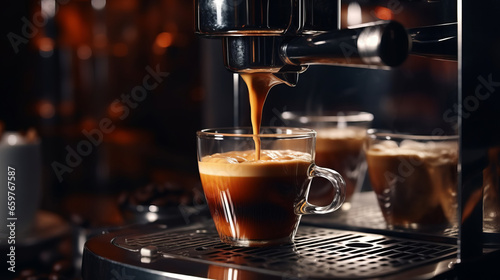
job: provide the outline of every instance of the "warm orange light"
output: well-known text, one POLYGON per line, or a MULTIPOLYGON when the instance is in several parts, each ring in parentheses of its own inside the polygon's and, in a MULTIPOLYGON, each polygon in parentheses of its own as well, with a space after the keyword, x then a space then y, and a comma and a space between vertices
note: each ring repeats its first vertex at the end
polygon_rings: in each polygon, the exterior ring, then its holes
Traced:
POLYGON ((169 47, 172 43, 173 40, 172 35, 172 34, 167 32, 163 32, 159 34, 158 34, 156 38, 155 43, 158 47, 165 48, 169 47))
POLYGON ((113 45, 112 51, 113 55, 119 57, 123 57, 127 55, 128 53, 128 46, 124 43, 117 43, 113 45))
POLYGON ((90 58, 92 55, 92 49, 87 45, 80 45, 77 50, 77 54, 78 58, 82 60, 86 60, 90 58))
POLYGON ((50 52, 53 51, 54 47, 54 40, 48 37, 43 37, 38 40, 38 44, 40 51, 46 52, 50 52))
POLYGON ((393 13, 392 15, 392 11, 388 8, 379 6, 375 8, 375 16, 380 19, 383 20, 388 20, 392 19, 393 13))
POLYGON ((83 119, 82 118, 80 125, 81 129, 87 130, 88 131, 92 130, 97 127, 98 127, 98 123, 97 120, 91 117, 87 117, 83 119))
POLYGON ((47 100, 41 100, 36 104, 37 111, 40 116, 41 117, 45 119, 49 119, 53 117, 55 114, 55 107, 53 103, 51 101, 47 100))

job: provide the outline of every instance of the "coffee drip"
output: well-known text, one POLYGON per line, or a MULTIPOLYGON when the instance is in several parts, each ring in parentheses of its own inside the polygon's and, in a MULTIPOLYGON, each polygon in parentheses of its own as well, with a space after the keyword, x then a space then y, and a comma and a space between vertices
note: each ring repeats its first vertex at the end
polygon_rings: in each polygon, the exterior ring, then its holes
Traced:
POLYGON ((241 74, 241 76, 247 85, 249 94, 249 98, 251 110, 251 121, 253 130, 255 146, 255 161, 260 159, 261 142, 259 136, 261 124, 263 107, 268 94, 271 88, 276 85, 283 82, 275 76, 270 73, 254 73, 252 74, 241 74))

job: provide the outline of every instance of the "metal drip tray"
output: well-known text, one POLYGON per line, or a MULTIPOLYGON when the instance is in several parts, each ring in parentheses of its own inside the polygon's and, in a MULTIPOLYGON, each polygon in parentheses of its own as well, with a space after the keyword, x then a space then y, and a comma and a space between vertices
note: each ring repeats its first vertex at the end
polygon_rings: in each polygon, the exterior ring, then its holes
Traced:
POLYGON ((445 228, 428 229, 424 230, 406 229, 395 229, 389 230, 381 213, 380 208, 376 200, 376 195, 372 191, 368 192, 363 192, 355 194, 350 210, 339 210, 329 214, 323 215, 312 215, 304 216, 301 222, 304 225, 312 225, 316 226, 365 232, 385 235, 410 237, 413 239, 439 241, 447 243, 455 243, 458 236, 458 228, 453 226, 445 228))
POLYGON ((207 230, 201 229, 193 231, 164 231, 147 235, 125 236, 114 239, 113 244, 119 247, 133 251, 139 251, 142 247, 153 246, 163 257, 176 256, 190 258, 195 260, 211 262, 224 265, 231 264, 242 268, 263 270, 267 273, 281 274, 285 271, 291 275, 298 277, 317 278, 352 278, 379 277, 430 262, 435 262, 449 256, 456 254, 456 247, 451 245, 419 242, 389 238, 377 235, 310 227, 302 227, 297 236, 295 244, 266 248, 235 248, 221 243, 217 234, 214 229, 207 230))
MULTIPOLYGON (((167 268, 165 264, 177 259, 189 263, 190 270, 177 272, 187 275, 209 278, 228 278, 223 275, 239 272, 239 276, 249 274, 258 279, 274 278, 279 279, 390 279, 403 272, 431 265, 427 272, 437 273, 436 264, 443 260, 448 259, 439 269, 449 270, 448 265, 456 255, 456 245, 426 242, 348 231, 306 226, 300 227, 294 244, 273 247, 255 248, 245 248, 233 247, 221 243, 213 224, 179 229, 159 229, 146 233, 130 233, 116 236, 107 241, 123 254, 128 255, 127 259, 142 263, 139 267, 148 268, 149 273, 160 272, 167 268)), ((89 251, 83 262, 92 263, 89 251)), ((86 252, 94 247, 88 242, 86 252)), ((137 273, 132 269, 130 273, 137 273)))

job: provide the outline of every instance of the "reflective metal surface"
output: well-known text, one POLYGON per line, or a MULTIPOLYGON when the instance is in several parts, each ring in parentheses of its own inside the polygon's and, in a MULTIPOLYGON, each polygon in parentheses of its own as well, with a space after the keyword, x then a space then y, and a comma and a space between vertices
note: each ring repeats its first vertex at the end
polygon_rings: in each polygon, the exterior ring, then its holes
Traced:
POLYGON ((210 35, 235 36, 257 34, 261 36, 278 35, 286 33, 295 33, 302 28, 304 19, 303 12, 303 0, 275 0, 271 1, 249 0, 195 0, 196 15, 195 20, 195 31, 200 34, 210 35))
POLYGON ((91 239, 85 245, 83 260, 83 279, 169 279, 387 279, 456 279, 457 275, 475 275, 477 279, 497 279, 495 278, 480 278, 485 275, 493 276, 495 267, 490 265, 498 260, 499 251, 494 254, 495 247, 483 250, 490 253, 487 258, 478 259, 472 268, 470 262, 466 265, 456 264, 457 248, 457 230, 452 228, 441 231, 430 232, 400 231, 387 230, 373 192, 363 192, 356 196, 351 209, 317 217, 305 216, 298 231, 295 243, 280 246, 259 248, 246 247, 246 248, 234 247, 221 243, 211 220, 201 220, 191 225, 167 224, 150 224, 111 231, 91 239))
POLYGON ((457 23, 448 23, 444 24, 408 29, 412 42, 411 54, 412 54, 430 57, 438 59, 457 60, 458 44, 457 27, 457 23))
POLYGON ((340 1, 332 0, 274 0, 270 1, 252 0, 195 0, 196 15, 195 20, 195 32, 202 35, 217 36, 270 36, 304 34, 308 34, 332 30, 338 28, 338 13, 340 1))
MULTIPOLYGON (((404 28, 396 22, 373 24, 352 30, 338 30, 339 8, 340 1, 308 0, 273 1, 235 0, 195 0, 196 17, 195 28, 198 34, 209 37, 223 37, 224 63, 229 70, 235 72, 254 72, 295 73, 296 76, 307 69, 307 65, 316 64, 345 65, 366 67, 371 66, 397 66, 405 60, 409 50, 409 37, 404 28)), ((287 84, 294 86, 297 81, 288 79, 287 84)))
POLYGON ((213 279, 230 279, 224 276, 229 273, 235 279, 302 279, 361 279, 365 278, 376 279, 408 279, 418 276, 428 276, 450 270, 450 266, 456 253, 456 245, 442 243, 411 240, 364 233, 304 226, 300 227, 294 244, 263 248, 238 248, 221 243, 215 230, 211 224, 200 224, 189 228, 167 229, 159 227, 153 228, 143 228, 139 231, 123 231, 101 236, 88 242, 84 254, 84 279, 110 279, 115 274, 142 279, 154 279, 175 274, 213 279))
POLYGON ((334 31, 306 37, 297 37, 286 43, 281 47, 282 56, 287 63, 296 65, 307 64, 341 65, 352 66, 350 65, 367 66, 371 65, 384 66, 396 66, 401 64, 406 58, 408 54, 410 46, 410 41, 407 33, 403 26, 398 23, 393 21, 387 22, 379 22, 367 24, 356 28, 334 31))

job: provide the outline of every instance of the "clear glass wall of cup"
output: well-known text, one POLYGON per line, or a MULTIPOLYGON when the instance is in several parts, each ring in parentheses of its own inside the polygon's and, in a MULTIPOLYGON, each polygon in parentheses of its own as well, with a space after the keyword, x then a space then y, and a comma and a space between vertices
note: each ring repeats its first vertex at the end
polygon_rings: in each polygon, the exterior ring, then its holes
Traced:
POLYGON ((314 156, 316 134, 314 130, 295 128, 263 128, 258 136, 252 135, 252 128, 229 128, 225 129, 205 129, 197 133, 198 165, 202 184, 209 208, 221 241, 236 246, 265 246, 293 242, 301 217, 305 214, 323 214, 332 212, 340 208, 345 198, 345 183, 340 174, 335 171, 315 165, 314 156), (327 206, 319 206, 308 203, 308 193, 311 180, 319 176, 329 181, 335 195, 327 206), (260 159, 256 158, 256 144, 260 141, 260 159))
POLYGON ((381 210, 389 229, 410 229, 428 232, 439 232, 457 225, 457 216, 458 136, 435 136, 400 134, 379 131, 371 129, 367 131, 366 156, 370 181, 377 198, 381 210))
POLYGON ((500 146, 490 147, 488 153, 488 157, 489 161, 487 167, 483 171, 483 228, 484 232, 493 233, 500 233, 500 146))
MULTIPOLYGON (((370 128, 374 117, 371 113, 354 111, 336 112, 328 112, 321 115, 304 115, 297 112, 284 112, 281 117, 291 125, 301 127, 306 127, 314 129, 317 133, 316 156, 316 163, 321 166, 333 169, 338 171, 346 181, 346 199, 342 207, 343 211, 351 208, 351 202, 355 193, 359 192, 363 184, 366 173, 366 163, 363 148, 366 135, 366 130, 370 128)), ((310 201, 323 205, 331 200, 332 195, 330 187, 318 180, 316 180, 311 188, 310 201)))

